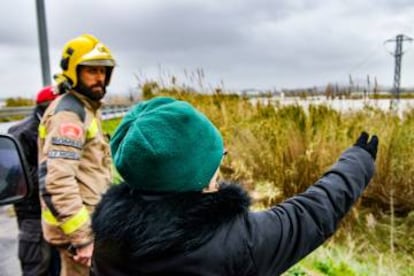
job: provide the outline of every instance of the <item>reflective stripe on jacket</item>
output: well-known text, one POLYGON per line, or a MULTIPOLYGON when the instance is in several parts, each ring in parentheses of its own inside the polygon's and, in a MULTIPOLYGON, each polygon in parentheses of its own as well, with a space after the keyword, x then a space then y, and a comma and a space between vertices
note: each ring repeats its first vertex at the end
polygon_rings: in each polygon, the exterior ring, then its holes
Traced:
POLYGON ((56 99, 45 112, 39 127, 39 185, 42 207, 42 222, 45 239, 52 244, 59 245, 65 244, 82 245, 91 242, 93 237, 90 225, 90 215, 108 187, 111 180, 111 159, 109 146, 102 131, 99 108, 101 103, 94 102, 73 90, 56 99))

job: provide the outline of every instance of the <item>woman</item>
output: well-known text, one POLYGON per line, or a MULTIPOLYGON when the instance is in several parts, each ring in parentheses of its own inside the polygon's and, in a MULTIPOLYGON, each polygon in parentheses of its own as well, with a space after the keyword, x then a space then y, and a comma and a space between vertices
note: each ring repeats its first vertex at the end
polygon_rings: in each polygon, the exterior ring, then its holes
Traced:
POLYGON ((216 181, 218 169, 224 153, 223 139, 216 127, 201 113, 188 103, 170 98, 156 98, 137 105, 125 117, 115 132, 111 144, 115 166, 126 182, 111 188, 103 198, 94 215, 93 226, 95 233, 95 244, 92 272, 97 275, 279 275, 320 245, 333 234, 339 221, 346 213, 365 188, 373 175, 378 140, 375 135, 368 143, 368 134, 362 133, 356 144, 341 155, 338 162, 315 183, 304 192, 266 210, 257 212, 249 211, 250 200, 246 192, 237 185, 224 183, 217 188, 216 181))

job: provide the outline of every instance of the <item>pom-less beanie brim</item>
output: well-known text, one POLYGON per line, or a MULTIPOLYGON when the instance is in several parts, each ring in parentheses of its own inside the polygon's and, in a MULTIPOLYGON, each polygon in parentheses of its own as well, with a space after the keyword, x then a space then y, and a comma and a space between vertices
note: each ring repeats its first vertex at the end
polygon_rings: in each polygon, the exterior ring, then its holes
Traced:
POLYGON ((207 186, 218 168, 222 159, 224 148, 222 136, 218 130, 208 118, 187 102, 165 97, 158 97, 134 106, 122 120, 111 140, 111 148, 115 166, 128 185, 136 189, 152 191, 173 191, 177 192, 188 191, 198 191, 207 186))

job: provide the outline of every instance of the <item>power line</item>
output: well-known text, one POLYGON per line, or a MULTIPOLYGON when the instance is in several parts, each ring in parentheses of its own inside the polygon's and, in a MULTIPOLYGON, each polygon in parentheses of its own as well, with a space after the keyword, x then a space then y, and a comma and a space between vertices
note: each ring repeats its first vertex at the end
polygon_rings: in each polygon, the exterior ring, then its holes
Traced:
POLYGON ((379 45, 369 52, 368 53, 360 62, 356 64, 348 70, 348 73, 351 74, 362 67, 369 63, 373 60, 373 58, 377 57, 378 52, 379 54, 379 49, 381 46, 381 44, 379 44, 379 45))
MULTIPOLYGON (((382 45, 377 43, 376 47, 372 47, 367 53, 359 62, 354 64, 353 66, 346 70, 346 71, 348 75, 350 85, 353 86, 354 82, 352 79, 352 75, 358 70, 370 63, 377 58, 378 58, 379 51, 382 45)), ((343 73, 341 73, 334 79, 337 79, 343 76, 343 73)))

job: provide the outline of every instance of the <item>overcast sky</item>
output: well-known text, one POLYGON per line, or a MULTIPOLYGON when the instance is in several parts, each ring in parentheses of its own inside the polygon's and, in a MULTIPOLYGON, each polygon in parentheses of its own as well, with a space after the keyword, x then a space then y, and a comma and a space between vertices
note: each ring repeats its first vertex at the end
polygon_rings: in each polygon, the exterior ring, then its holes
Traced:
MULTIPOLYGON (((208 87, 223 86, 231 90, 252 88, 273 89, 324 86, 328 83, 348 83, 349 73, 356 80, 376 77, 380 85, 389 86, 393 85, 394 59, 391 54, 396 46, 394 42, 384 44, 385 39, 393 39, 401 33, 414 38, 414 1, 410 0, 194 0, 89 0, 44 0, 46 8, 51 74, 59 72, 58 64, 63 46, 67 41, 83 33, 90 33, 96 36, 112 50, 118 64, 114 72, 109 91, 113 93, 127 93, 145 79, 162 80, 166 83, 169 76, 174 75, 178 77, 178 82, 196 87, 196 81, 190 77, 200 68, 204 71, 203 86, 208 87)), ((19 96, 31 97, 42 85, 35 0, 2 1, 0 13, 0 97, 19 96)), ((414 43, 406 42, 402 65, 401 86, 414 86, 414 43)))

